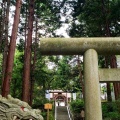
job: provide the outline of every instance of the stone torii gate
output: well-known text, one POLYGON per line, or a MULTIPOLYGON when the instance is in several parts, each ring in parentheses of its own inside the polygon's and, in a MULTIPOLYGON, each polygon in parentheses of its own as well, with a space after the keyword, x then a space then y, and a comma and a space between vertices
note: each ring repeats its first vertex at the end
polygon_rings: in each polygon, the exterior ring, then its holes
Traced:
POLYGON ((85 120, 102 120, 101 97, 100 99, 100 89, 99 82, 120 82, 120 69, 99 69, 98 66, 98 54, 101 55, 120 55, 120 37, 115 38, 111 37, 107 38, 106 37, 104 38, 45 38, 40 40, 40 51, 42 55, 83 55, 84 59, 84 74, 85 94, 85 120))

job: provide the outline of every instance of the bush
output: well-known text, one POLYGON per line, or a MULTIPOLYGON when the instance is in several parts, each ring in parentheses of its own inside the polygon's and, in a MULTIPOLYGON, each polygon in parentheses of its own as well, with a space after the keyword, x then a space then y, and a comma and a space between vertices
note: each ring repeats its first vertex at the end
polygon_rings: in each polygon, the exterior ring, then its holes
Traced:
POLYGON ((102 111, 103 119, 106 118, 108 118, 112 120, 120 120, 120 114, 118 110, 118 106, 117 106, 116 102, 105 102, 107 103, 102 103, 102 111))
POLYGON ((52 105, 52 110, 49 111, 49 118, 50 120, 54 120, 54 101, 50 101, 47 99, 40 99, 42 100, 36 99, 36 101, 35 101, 33 106, 32 107, 32 108, 37 109, 41 109, 41 114, 45 120, 47 119, 47 111, 48 110, 44 109, 44 104, 49 103, 53 104, 52 105))
MULTIPOLYGON (((113 120, 120 120, 120 99, 114 102, 106 102, 102 103, 102 111, 103 119, 106 120, 104 119, 113 120)), ((84 102, 82 100, 78 99, 76 100, 71 102, 70 104, 70 108, 74 116, 76 116, 75 120, 81 120, 79 118, 80 112, 82 109, 83 107, 84 109, 84 102), (77 118, 79 119, 76 119, 77 118)))
POLYGON ((70 103, 71 112, 72 111, 74 113, 81 113, 79 112, 83 109, 81 108, 84 108, 84 102, 82 100, 78 99, 73 101, 70 103))
POLYGON ((120 98, 117 100, 116 101, 117 107, 120 114, 120 98))
POLYGON ((81 111, 84 107, 84 102, 82 100, 78 99, 76 100, 71 102, 70 104, 70 108, 73 115, 74 120, 81 120, 80 111, 81 113, 81 111))

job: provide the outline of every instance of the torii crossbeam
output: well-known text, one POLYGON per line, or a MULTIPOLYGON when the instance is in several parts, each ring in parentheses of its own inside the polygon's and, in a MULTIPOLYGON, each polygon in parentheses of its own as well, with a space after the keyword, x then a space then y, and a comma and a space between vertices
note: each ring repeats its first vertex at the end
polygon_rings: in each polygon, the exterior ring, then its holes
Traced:
POLYGON ((95 38, 45 38, 40 40, 40 53, 43 55, 83 55, 84 57, 84 74, 85 94, 85 120, 102 120, 102 113, 101 104, 100 91, 99 82, 120 82, 120 69, 98 69, 98 54, 103 55, 120 55, 120 37, 112 37, 106 38, 102 37, 97 37, 95 38))
POLYGON ((89 49, 94 49, 96 50, 98 54, 105 55, 111 55, 111 54, 115 55, 120 54, 120 38, 118 37, 114 38, 116 37, 103 38, 97 37, 99 38, 45 38, 40 40, 40 43, 41 53, 45 55, 82 55, 89 49))

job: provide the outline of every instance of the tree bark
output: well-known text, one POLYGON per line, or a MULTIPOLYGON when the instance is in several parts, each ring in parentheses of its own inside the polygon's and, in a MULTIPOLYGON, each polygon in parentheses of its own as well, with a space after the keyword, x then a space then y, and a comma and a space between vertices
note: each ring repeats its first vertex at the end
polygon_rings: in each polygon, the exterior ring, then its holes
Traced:
POLYGON ((1 29, 0 36, 0 49, 2 53, 2 47, 3 37, 5 25, 5 21, 6 13, 6 1, 4 0, 2 0, 1 7, 1 14, 0 18, 2 18, 0 20, 1 24, 0 31, 1 29))
POLYGON ((82 71, 80 65, 81 64, 80 61, 79 54, 78 56, 78 61, 77 59, 79 73, 79 77, 82 89, 83 98, 84 100, 84 83, 82 78, 83 76, 82 71))
POLYGON ((33 96, 34 90, 34 85, 35 81, 34 74, 36 62, 36 59, 37 55, 36 57, 37 53, 37 34, 38 30, 37 27, 38 21, 36 19, 36 26, 35 24, 36 29, 35 36, 35 43, 33 51, 34 49, 33 53, 34 51, 33 62, 32 67, 31 71, 32 71, 31 81, 31 85, 30 89, 31 87, 30 91, 31 95, 30 93, 30 105, 32 105, 33 96))
MULTIPOLYGON (((0 13, 1 15, 0 15, 0 53, 2 53, 3 50, 3 46, 2 45, 3 45, 3 34, 4 34, 4 26, 5 24, 4 24, 5 20, 4 19, 5 18, 5 4, 3 0, 2 1, 0 4, 1 5, 1 10, 0 13)), ((0 94, 2 90, 1 89, 2 89, 2 85, 0 86, 0 94)), ((0 78, 1 79, 1 83, 2 83, 2 76, 0 78)), ((2 68, 3 69, 3 67, 2 68)), ((2 74, 2 75, 4 75, 2 74)), ((3 58, 2 58, 3 59, 3 58)), ((3 71, 3 70, 2 70, 3 71)))
MULTIPOLYGON (((111 90, 110 86, 111 84, 110 83, 106 83, 107 85, 107 101, 112 101, 111 90)), ((105 57, 105 67, 108 68, 109 66, 109 57, 107 57, 109 56, 105 57)))
MULTIPOLYGON (((105 19, 106 17, 105 21, 106 25, 105 23, 106 37, 111 37, 109 25, 110 25, 110 22, 107 16, 110 14, 109 4, 109 0, 108 1, 106 8, 104 3, 104 9, 105 19)), ((119 83, 114 83, 114 85, 113 83, 114 87, 115 99, 117 100, 119 98, 120 92, 119 93, 120 89, 119 83)), ((113 68, 117 68, 116 60, 116 56, 114 55, 113 54, 110 58, 110 67, 113 68)), ((110 85, 109 88, 110 90, 110 85)))
POLYGON ((3 56, 3 60, 2 73, 2 83, 3 83, 5 75, 6 65, 7 61, 8 49, 8 31, 9 27, 8 29, 9 15, 10 1, 11 0, 7 0, 7 7, 6 11, 5 24, 5 34, 4 47, 3 56))
POLYGON ((2 52, 2 46, 3 34, 3 28, 4 30, 3 23, 3 3, 1 3, 1 11, 0 15, 1 13, 0 20, 0 52, 2 52))
POLYGON ((14 19, 14 23, 13 25, 11 38, 9 46, 9 50, 7 58, 7 63, 5 73, 5 77, 3 83, 2 95, 5 97, 7 97, 8 93, 9 95, 10 89, 10 83, 12 75, 13 64, 14 60, 14 56, 16 44, 17 33, 19 21, 20 15, 21 6, 22 2, 21 0, 17 0, 16 3, 16 7, 14 19))
POLYGON ((31 63, 31 54, 32 40, 32 34, 33 26, 34 12, 34 0, 30 0, 29 7, 29 11, 28 26, 28 30, 27 43, 25 51, 26 52, 25 57, 24 65, 23 80, 23 89, 22 96, 22 100, 29 103, 30 101, 30 77, 31 63))
MULTIPOLYGON (((120 83, 113 83, 114 89, 115 97, 116 101, 120 96, 120 83)), ((117 68, 116 56, 114 55, 113 54, 110 58, 110 64, 111 68, 117 68)))

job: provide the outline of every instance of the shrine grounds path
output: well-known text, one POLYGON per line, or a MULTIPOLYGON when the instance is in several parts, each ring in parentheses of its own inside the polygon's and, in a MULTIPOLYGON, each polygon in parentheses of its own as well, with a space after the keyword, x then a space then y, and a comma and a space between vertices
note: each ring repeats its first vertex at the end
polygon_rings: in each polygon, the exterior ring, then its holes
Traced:
POLYGON ((68 114, 67 107, 65 106, 57 106, 57 119, 55 120, 70 120, 68 114))

